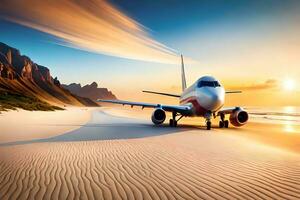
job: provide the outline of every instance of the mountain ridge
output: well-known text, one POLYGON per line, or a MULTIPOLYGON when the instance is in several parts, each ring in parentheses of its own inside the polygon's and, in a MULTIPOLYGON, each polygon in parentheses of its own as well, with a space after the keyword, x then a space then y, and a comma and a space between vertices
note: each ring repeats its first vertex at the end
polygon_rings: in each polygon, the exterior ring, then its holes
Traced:
POLYGON ((62 84, 62 87, 68 90, 74 94, 81 97, 85 97, 95 101, 98 99, 117 99, 115 95, 110 91, 106 88, 98 88, 98 84, 95 82, 90 83, 92 84, 88 84, 83 86, 82 87, 80 83, 73 83, 66 85, 68 84, 62 84))
POLYGON ((14 94, 23 95, 29 97, 34 97, 44 102, 46 102, 52 105, 61 106, 71 105, 74 106, 99 106, 94 101, 86 97, 76 95, 71 92, 62 86, 60 82, 57 77, 54 78, 51 76, 50 69, 44 66, 34 63, 29 57, 25 55, 21 55, 19 50, 1 42, 0 43, 0 90, 6 92, 14 94))

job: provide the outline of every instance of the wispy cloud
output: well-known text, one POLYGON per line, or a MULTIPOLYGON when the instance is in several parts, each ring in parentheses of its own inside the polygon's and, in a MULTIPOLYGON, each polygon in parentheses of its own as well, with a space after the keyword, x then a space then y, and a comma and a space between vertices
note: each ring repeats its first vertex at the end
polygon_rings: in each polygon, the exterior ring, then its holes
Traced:
POLYGON ((2 0, 0 8, 1 17, 7 20, 56 36, 62 40, 61 45, 67 46, 97 53, 138 60, 149 61, 164 63, 179 63, 179 59, 176 52, 159 42, 151 38, 147 33, 146 29, 140 24, 123 13, 118 9, 105 0, 91 0, 87 1, 65 0, 45 0, 41 1, 31 0, 22 1, 16 0, 2 0))
POLYGON ((230 89, 234 89, 246 91, 252 91, 261 90, 272 89, 276 89, 278 86, 278 81, 274 79, 269 79, 264 82, 262 83, 255 83, 247 85, 236 86, 230 87, 230 89))

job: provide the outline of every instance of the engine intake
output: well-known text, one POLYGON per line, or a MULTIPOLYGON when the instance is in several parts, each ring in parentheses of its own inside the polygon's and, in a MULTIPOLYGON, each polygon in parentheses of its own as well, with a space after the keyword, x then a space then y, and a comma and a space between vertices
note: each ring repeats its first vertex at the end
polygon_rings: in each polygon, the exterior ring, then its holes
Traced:
POLYGON ((164 110, 160 108, 157 109, 153 111, 155 112, 152 113, 152 117, 151 118, 153 123, 157 125, 161 124, 165 121, 166 117, 166 114, 164 110))
POLYGON ((237 127, 245 125, 248 120, 249 117, 247 112, 240 108, 236 109, 231 115, 230 113, 230 118, 229 118, 232 125, 237 126, 237 127))

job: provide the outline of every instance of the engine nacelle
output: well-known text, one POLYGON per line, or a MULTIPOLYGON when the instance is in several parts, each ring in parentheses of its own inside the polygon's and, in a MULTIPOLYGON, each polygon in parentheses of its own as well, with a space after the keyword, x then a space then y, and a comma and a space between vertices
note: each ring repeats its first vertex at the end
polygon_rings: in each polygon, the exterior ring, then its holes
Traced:
POLYGON ((230 117, 229 119, 231 124, 238 127, 241 126, 245 125, 247 122, 249 117, 247 112, 240 108, 237 108, 231 115, 230 113, 230 117))
POLYGON ((161 124, 165 121, 166 117, 166 114, 164 110, 160 108, 157 109, 153 111, 155 112, 152 113, 152 117, 151 118, 153 123, 157 125, 161 124))

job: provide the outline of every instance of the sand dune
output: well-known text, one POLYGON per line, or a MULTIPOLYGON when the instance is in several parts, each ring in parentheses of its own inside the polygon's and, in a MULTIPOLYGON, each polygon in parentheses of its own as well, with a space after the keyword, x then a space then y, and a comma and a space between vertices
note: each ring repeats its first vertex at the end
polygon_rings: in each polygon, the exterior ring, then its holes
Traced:
POLYGON ((225 131, 218 129, 208 132, 202 128, 198 129, 187 126, 178 129, 165 127, 158 129, 151 128, 145 119, 140 120, 110 115, 108 111, 102 112, 95 111, 91 121, 80 129, 64 134, 65 136, 53 136, 37 141, 33 139, 24 140, 25 144, 0 145, 0 199, 300 199, 300 156, 298 152, 292 152, 280 147, 265 145, 250 138, 238 136, 235 129, 225 131), (152 137, 139 137, 139 133, 142 129, 153 133, 152 137), (119 131, 119 138, 108 138, 103 131, 116 135, 119 131))

